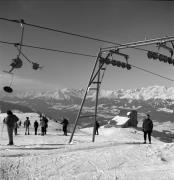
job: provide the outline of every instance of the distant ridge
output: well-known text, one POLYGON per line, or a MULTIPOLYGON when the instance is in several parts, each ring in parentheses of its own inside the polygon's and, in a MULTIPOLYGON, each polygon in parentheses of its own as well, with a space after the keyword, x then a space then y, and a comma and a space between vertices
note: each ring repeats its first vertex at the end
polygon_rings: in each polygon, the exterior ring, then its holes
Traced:
POLYGON ((6 113, 7 111, 8 110, 17 111, 25 113, 28 112, 33 112, 33 110, 32 110, 28 107, 14 103, 8 102, 0 101, 0 109, 1 113, 6 113))
MULTIPOLYGON (((151 87, 123 90, 124 89, 116 90, 105 90, 101 89, 100 94, 98 108, 98 117, 101 122, 105 124, 112 118, 120 113, 120 111, 127 109, 129 111, 132 109, 137 109, 140 121, 144 117, 146 113, 150 113, 152 115, 153 119, 159 122, 166 121, 173 121, 174 99, 174 87, 169 88, 162 86, 149 86, 151 87)), ((21 109, 22 112, 31 112, 44 113, 52 119, 60 121, 64 117, 69 117, 70 123, 74 123, 78 113, 83 96, 84 96, 85 90, 81 89, 68 89, 67 88, 54 91, 45 91, 41 92, 29 91, 23 92, 15 91, 11 94, 3 93, 0 94, 0 100, 9 103, 13 103, 12 107, 16 108, 21 109)), ((83 111, 83 115, 90 115, 94 113, 95 105, 95 92, 90 91, 88 95, 84 105, 83 111)), ((79 120, 79 125, 85 127, 94 125, 90 118, 83 118, 79 120)), ((8 104, 3 106, 2 110, 5 111, 12 106, 8 104)))
MULTIPOLYGON (((174 87, 170 87, 168 88, 164 86, 148 86, 150 87, 145 87, 133 89, 129 89, 125 90, 124 89, 114 90, 107 90, 101 89, 100 92, 100 98, 105 98, 112 99, 116 98, 123 99, 133 99, 140 100, 159 99, 170 99, 174 100, 174 87)), ((60 100, 71 100, 75 98, 78 99, 82 99, 85 92, 85 90, 83 89, 73 89, 63 88, 65 89, 60 89, 56 91, 44 91, 40 92, 32 91, 27 91, 23 92, 21 91, 17 91, 11 94, 1 93, 0 97, 2 98, 5 97, 28 98, 32 99, 39 98, 51 99, 60 100)), ((89 92, 88 94, 88 98, 90 99, 94 99, 95 97, 95 92, 89 92)))

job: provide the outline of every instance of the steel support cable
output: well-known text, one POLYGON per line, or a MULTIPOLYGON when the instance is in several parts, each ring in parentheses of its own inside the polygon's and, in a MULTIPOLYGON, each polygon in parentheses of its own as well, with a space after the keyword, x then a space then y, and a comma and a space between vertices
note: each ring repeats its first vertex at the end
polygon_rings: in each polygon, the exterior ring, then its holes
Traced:
POLYGON ((13 45, 17 44, 17 43, 5 41, 1 41, 0 39, 0 43, 4 44, 13 45))
POLYGON ((21 46, 23 46, 36 49, 45 50, 54 52, 58 52, 68 54, 78 55, 82 56, 91 57, 98 57, 96 55, 92 55, 81 53, 69 51, 67 51, 55 49, 42 47, 29 45, 24 44, 21 46))
MULTIPOLYGON (((43 29, 56 32, 65 34, 69 35, 83 38, 92 40, 106 43, 118 45, 119 44, 109 41, 100 39, 84 35, 73 33, 61 30, 48 27, 41 26, 37 25, 24 22, 22 23, 28 26, 37 28, 42 29, 43 29)), ((5 18, 0 18, 0 20, 3 20, 16 23, 20 23, 22 21, 9 19, 5 18)))
MULTIPOLYGON (((23 22, 21 23, 35 28, 43 29, 56 32, 65 34, 78 37, 92 40, 96 41, 101 42, 107 43, 119 46, 121 46, 121 47, 126 45, 127 48, 130 48, 139 50, 143 51, 148 52, 148 50, 132 46, 129 46, 131 43, 122 44, 114 42, 101 39, 89 36, 79 34, 75 33, 71 33, 66 31, 61 30, 48 27, 41 26, 29 23, 24 22, 24 20, 23 19, 19 20, 15 20, 4 18, 0 18, 0 20, 3 20, 11 22, 19 23, 23 22)), ((150 40, 146 40, 144 41, 151 42, 153 40, 161 40, 170 38, 174 38, 172 37, 164 37, 162 38, 158 38, 150 40)), ((116 47, 107 47, 105 48, 102 49, 114 48, 118 48, 116 47)), ((139 42, 135 42, 135 44, 138 43, 143 43, 143 41, 137 41, 139 42)))
POLYGON ((20 45, 19 43, 20 46, 18 51, 19 51, 18 57, 20 57, 21 52, 22 48, 23 41, 24 31, 24 26, 22 22, 21 24, 22 30, 21 34, 20 45))
POLYGON ((17 49, 20 53, 29 63, 33 64, 33 61, 30 60, 19 48, 18 46, 17 49))
POLYGON ((131 66, 138 69, 143 71, 154 75, 162 78, 170 81, 174 82, 174 79, 171 79, 162 75, 158 74, 143 68, 130 64, 131 66))
MULTIPOLYGON (((89 36, 79 34, 75 33, 73 33, 61 30, 48 27, 41 26, 29 23, 27 23, 23 20, 22 19, 23 24, 24 24, 31 27, 42 29, 56 32, 64 34, 78 37, 92 40, 105 43, 116 45, 122 46, 122 44, 114 42, 101 39, 89 36)), ((3 20, 16 23, 21 23, 21 20, 14 20, 0 17, 0 20, 3 20)), ((148 50, 140 48, 135 47, 131 47, 131 48, 143 51, 146 51, 147 53, 148 50)))
MULTIPOLYGON (((81 53, 69 51, 60 50, 56 49, 48 48, 37 46, 30 45, 24 44, 23 44, 20 46, 36 49, 45 50, 55 52, 57 52, 69 54, 77 55, 89 57, 98 57, 96 55, 92 55, 81 53)), ((18 43, 4 41, 1 41, 0 39, 0 43, 4 44, 13 45, 17 46, 21 44, 18 43)))
MULTIPOLYGON (((92 57, 96 57, 98 56, 92 55, 79 53, 67 51, 58 50, 54 49, 39 47, 40 46, 35 46, 27 45, 23 44, 22 46, 27 47, 38 49, 50 51, 63 53, 67 54, 71 54, 83 56, 92 57)), ((160 77, 168 80, 173 82, 174 80, 158 74, 156 73, 154 73, 148 70, 135 66, 131 64, 130 64, 131 66, 146 72, 160 77)), ((0 41, 0 43, 11 45, 17 45, 18 43, 4 41, 0 41)))

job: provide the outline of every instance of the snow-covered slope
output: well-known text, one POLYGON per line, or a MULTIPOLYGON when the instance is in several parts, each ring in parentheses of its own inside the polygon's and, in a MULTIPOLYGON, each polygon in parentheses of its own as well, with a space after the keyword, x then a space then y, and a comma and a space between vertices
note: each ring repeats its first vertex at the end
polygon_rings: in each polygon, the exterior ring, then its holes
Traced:
MULTIPOLYGON (((101 127, 99 130, 99 134, 95 139, 95 143, 91 142, 92 138, 92 128, 86 128, 75 132, 72 145, 68 143, 70 136, 62 136, 62 131, 56 129, 61 125, 51 121, 49 123, 48 134, 45 136, 35 136, 32 131, 31 135, 24 135, 24 129, 22 126, 19 130, 19 135, 14 137, 15 146, 6 146, 7 140, 6 130, 4 128, 4 131, 0 141, 0 179, 5 180, 5 179, 22 180, 26 179, 30 180, 34 179, 43 180, 90 180, 96 179, 107 180, 112 180, 116 179, 125 180, 154 180, 158 179, 165 180, 174 180, 174 143, 165 143, 160 141, 163 135, 163 131, 167 124, 155 125, 153 137, 151 145, 147 144, 146 145, 142 144, 143 140, 143 134, 141 130, 129 128, 125 129, 117 128, 107 128, 101 127)), ((32 122, 39 116, 36 114, 17 114, 23 117, 30 116, 32 122)), ((173 127, 171 123, 169 127, 173 127)), ((170 133, 174 133, 172 130, 170 133)))

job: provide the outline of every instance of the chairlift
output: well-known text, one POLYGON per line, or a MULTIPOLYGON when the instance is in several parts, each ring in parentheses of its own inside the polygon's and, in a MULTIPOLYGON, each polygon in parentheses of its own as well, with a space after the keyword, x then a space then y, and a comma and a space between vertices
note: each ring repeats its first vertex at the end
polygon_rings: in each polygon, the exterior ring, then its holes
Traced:
POLYGON ((32 66, 33 70, 37 70, 42 68, 38 63, 32 62, 32 66))
POLYGON ((3 88, 5 92, 10 93, 14 92, 13 91, 13 89, 9 86, 4 86, 3 88))
MULTIPOLYGON (((10 85, 9 86, 5 86, 4 85, 3 90, 8 93, 12 93, 13 91, 12 87, 11 86, 13 82, 13 77, 14 77, 13 73, 9 73, 7 70, 6 74, 7 73, 12 75, 10 85)), ((4 72, 5 72, 5 71, 4 70, 4 72)))
POLYGON ((13 59, 12 58, 12 63, 10 64, 11 68, 9 71, 2 71, 10 74, 12 74, 12 72, 14 69, 21 68, 23 66, 23 62, 22 61, 19 57, 18 55, 17 58, 13 59))

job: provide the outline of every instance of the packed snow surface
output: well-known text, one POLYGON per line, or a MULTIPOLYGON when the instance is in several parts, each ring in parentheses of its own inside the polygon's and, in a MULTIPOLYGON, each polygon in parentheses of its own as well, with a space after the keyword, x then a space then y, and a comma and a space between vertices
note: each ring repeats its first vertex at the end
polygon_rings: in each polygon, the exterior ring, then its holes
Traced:
POLYGON ((113 127, 107 128, 101 127, 99 130, 99 134, 95 138, 95 142, 91 142, 92 138, 92 128, 87 128, 76 131, 71 144, 67 143, 69 142, 70 134, 67 136, 62 136, 61 125, 55 122, 49 121, 48 128, 48 133, 46 136, 34 135, 33 128, 33 123, 35 119, 39 120, 39 116, 36 114, 17 114, 23 122, 27 116, 30 117, 32 126, 30 130, 31 135, 24 135, 24 129, 23 124, 18 130, 18 135, 14 137, 15 146, 7 146, 8 141, 6 129, 2 124, 2 120, 5 115, 1 114, 0 119, 0 128, 1 132, 0 141, 0 179, 27 180, 27 179, 38 180, 114 180, 118 179, 125 180, 159 180, 174 180, 174 143, 165 143, 154 138, 152 138, 152 144, 142 144, 143 140, 143 134, 140 130, 132 128, 117 128, 113 127))

